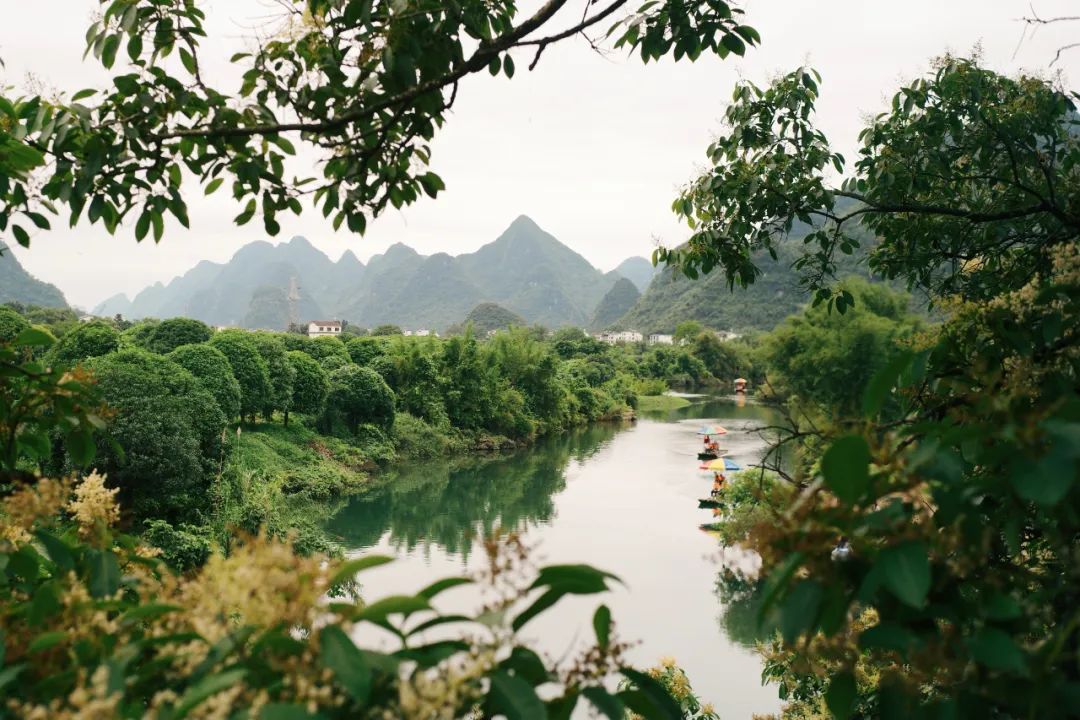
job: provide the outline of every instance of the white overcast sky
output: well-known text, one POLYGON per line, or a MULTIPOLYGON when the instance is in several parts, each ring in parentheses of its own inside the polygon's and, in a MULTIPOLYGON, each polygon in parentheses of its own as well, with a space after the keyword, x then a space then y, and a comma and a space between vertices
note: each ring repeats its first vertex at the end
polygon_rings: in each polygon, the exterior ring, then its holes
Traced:
MULTIPOLYGON (((1080 23, 1044 27, 1021 42, 1023 27, 1018 19, 1029 12, 1029 0, 745 0, 746 22, 759 30, 764 42, 744 58, 644 65, 622 55, 596 56, 577 38, 548 49, 535 72, 524 71, 532 55, 521 55, 513 81, 484 74, 465 79, 449 121, 433 144, 433 167, 447 182, 446 192, 399 212, 393 210, 370 225, 365 238, 334 231, 318 212, 283 217, 279 242, 302 234, 334 259, 350 248, 363 260, 399 241, 424 252, 467 253, 494 239, 518 214, 525 214, 605 271, 631 255, 649 255, 656 241, 677 244, 686 234, 669 209, 677 190, 699 167, 734 85, 740 77, 760 82, 805 63, 817 67, 824 77, 818 123, 849 158, 864 116, 883 110, 899 83, 925 71, 931 58, 947 51, 964 53, 981 44, 985 63, 998 71, 1033 70, 1046 73, 1057 47, 1080 40, 1080 23)), ((260 222, 238 229, 230 221, 239 211, 222 191, 207 200, 199 188, 186 184, 192 228, 170 225, 161 244, 135 242, 131 226, 110 237, 100 226, 55 224, 59 229, 34 236, 30 250, 15 254, 35 276, 58 285, 71 302, 86 308, 117 292, 134 293, 152 282, 169 280, 203 259, 225 261, 244 243, 264 238, 260 222)), ((93 0, 6 0, 0 25, 0 84, 25 88, 30 72, 48 87, 71 92, 104 83, 104 72, 91 60, 81 61, 86 26, 98 3, 93 0)), ((231 73, 226 60, 269 17, 270 0, 204 0, 211 39, 204 44, 202 60, 223 77, 231 73)), ((1041 17, 1077 13, 1077 0, 1033 0, 1041 17)), ((1079 48, 1053 66, 1074 83, 1080 75, 1079 48)))

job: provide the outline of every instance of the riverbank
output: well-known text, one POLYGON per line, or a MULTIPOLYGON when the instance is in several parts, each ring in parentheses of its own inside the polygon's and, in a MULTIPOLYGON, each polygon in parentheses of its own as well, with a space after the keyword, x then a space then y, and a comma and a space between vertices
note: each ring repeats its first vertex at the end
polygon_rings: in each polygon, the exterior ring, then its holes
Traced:
POLYGON ((156 520, 150 542, 160 546, 169 561, 183 570, 206 559, 214 546, 229 549, 237 533, 265 532, 278 537, 291 536, 299 553, 341 554, 338 545, 325 532, 322 521, 338 512, 352 497, 391 486, 416 466, 436 464, 449 470, 465 466, 477 467, 535 446, 539 442, 570 435, 592 425, 620 425, 634 416, 627 411, 555 432, 513 439, 497 434, 433 426, 406 413, 399 413, 389 432, 365 425, 349 440, 322 434, 298 419, 288 425, 273 421, 246 423, 226 435, 219 474, 213 488, 213 510, 202 523, 173 526, 156 520))
POLYGON ((667 394, 661 395, 655 395, 639 396, 637 399, 637 410, 642 413, 655 412, 667 412, 688 406, 692 403, 686 397, 667 394))

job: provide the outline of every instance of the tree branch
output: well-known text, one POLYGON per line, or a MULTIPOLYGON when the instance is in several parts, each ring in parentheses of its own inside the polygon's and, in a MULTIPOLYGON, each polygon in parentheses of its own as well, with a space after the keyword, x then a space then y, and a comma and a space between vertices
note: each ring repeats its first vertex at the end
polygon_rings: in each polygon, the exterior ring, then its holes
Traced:
POLYGON ((271 134, 294 131, 320 133, 339 129, 383 110, 409 102, 427 93, 439 90, 458 81, 465 76, 485 68, 493 56, 519 44, 520 40, 546 23, 564 6, 567 0, 550 0, 533 15, 516 27, 488 43, 484 43, 464 62, 457 68, 441 76, 420 84, 410 89, 366 106, 356 108, 335 118, 318 122, 273 123, 243 127, 227 128, 198 127, 178 129, 156 135, 157 140, 187 137, 232 138, 271 134))

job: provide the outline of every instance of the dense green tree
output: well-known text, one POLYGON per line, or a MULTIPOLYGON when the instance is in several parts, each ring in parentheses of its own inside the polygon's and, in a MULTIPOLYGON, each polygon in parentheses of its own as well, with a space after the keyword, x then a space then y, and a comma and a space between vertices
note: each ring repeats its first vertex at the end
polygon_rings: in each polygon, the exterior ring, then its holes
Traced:
POLYGON ((141 348, 145 349, 149 347, 150 339, 159 321, 152 319, 145 319, 139 321, 121 332, 121 343, 123 348, 141 348))
POLYGON ((690 342, 700 334, 704 329, 702 325, 698 322, 693 320, 686 320, 681 322, 676 326, 673 337, 677 343, 690 342))
POLYGON ((349 351, 344 341, 336 337, 319 337, 308 339, 300 349, 306 352, 318 361, 329 370, 335 369, 352 361, 349 351))
POLYGON ((497 334, 487 346, 495 366, 502 377, 510 386, 522 392, 526 402, 526 408, 532 416, 554 428, 562 427, 567 419, 564 388, 560 385, 558 376, 559 368, 558 362, 546 344, 538 342, 521 329, 512 329, 507 332, 497 334))
POLYGON ((380 374, 395 393, 398 409, 430 422, 437 423, 445 420, 446 416, 442 401, 441 379, 439 373, 437 343, 412 341, 407 338, 398 338, 387 347, 387 353, 372 360, 369 366, 380 374))
POLYGON ((750 364, 739 346, 726 341, 722 341, 716 333, 709 331, 700 332, 693 340, 690 349, 692 354, 701 361, 712 376, 723 383, 729 383, 736 378, 750 375, 750 364))
POLYGON ((387 430, 392 426, 394 418, 395 400, 393 392, 380 375, 369 368, 350 364, 337 369, 330 374, 330 389, 326 404, 326 413, 330 426, 341 420, 351 432, 356 433, 361 424, 371 424, 387 430))
POLYGON ((384 341, 375 338, 367 337, 355 337, 346 341, 347 350, 351 359, 355 364, 362 365, 368 365, 376 357, 385 354, 386 350, 384 341))
POLYGON ((444 345, 442 360, 442 369, 445 407, 453 425, 466 429, 479 429, 488 425, 494 413, 495 397, 495 383, 483 361, 478 344, 470 334, 450 338, 444 345))
MULTIPOLYGON (((287 357, 294 373, 290 409, 309 415, 316 416, 323 412, 329 391, 329 376, 322 366, 309 355, 301 351, 288 351, 287 357)), ((289 416, 289 409, 285 409, 284 422, 288 426, 289 416)))
POLYGON ((871 285, 862 279, 846 279, 840 287, 854 299, 855 307, 842 314, 830 311, 824 306, 809 309, 802 315, 790 318, 763 339, 763 354, 772 390, 782 397, 793 396, 846 416, 857 412, 867 383, 901 351, 900 341, 911 336, 917 325, 914 317, 906 315, 906 297, 881 285, 871 285))
POLYGON ((372 336, 387 336, 402 335, 403 332, 400 326, 392 324, 382 324, 371 329, 370 334, 372 336))
POLYGON ((0 343, 5 343, 14 339, 19 333, 28 328, 30 324, 22 315, 12 308, 7 306, 0 306, 0 343))
POLYGON ((209 344, 184 344, 169 353, 168 358, 191 373, 213 396, 226 420, 237 418, 241 415, 241 389, 227 357, 217 348, 209 344))
POLYGON ((599 355, 604 353, 609 349, 607 345, 587 334, 584 330, 574 327, 565 327, 555 331, 551 339, 555 351, 564 359, 588 355, 599 355))
POLYGON ((50 350, 47 357, 49 362, 61 365, 71 365, 90 358, 106 355, 119 349, 121 344, 120 333, 108 323, 98 320, 83 323, 77 328, 63 336, 50 350))
POLYGON ((192 374, 171 360, 142 350, 127 350, 91 359, 88 364, 104 400, 113 412, 108 421, 108 438, 117 444, 99 440, 95 466, 108 475, 110 483, 120 488, 125 504, 138 518, 191 519, 209 504, 208 488, 221 461, 221 442, 225 419, 215 399, 192 374))
POLYGON ((267 400, 272 397, 273 390, 268 368, 251 333, 237 330, 228 330, 216 333, 211 339, 210 344, 223 353, 228 360, 241 391, 241 415, 252 419, 266 407, 267 400))
POLYGON ((200 321, 189 318, 180 317, 164 320, 152 328, 145 339, 145 348, 160 354, 166 354, 183 345, 203 343, 208 341, 213 333, 210 327, 200 321))
POLYGON ((262 410, 265 418, 270 421, 274 411, 288 412, 292 400, 293 390, 294 370, 287 356, 287 350, 280 334, 264 332, 254 332, 251 336, 259 352, 266 364, 270 379, 271 393, 264 401, 262 410))
POLYGON ((657 253, 693 273, 721 268, 730 283, 751 284, 759 274, 754 251, 773 251, 797 222, 815 226, 796 265, 819 306, 778 334, 816 343, 809 350, 818 367, 792 367, 791 352, 782 349, 772 357, 793 378, 834 371, 819 361, 834 350, 819 338, 828 329, 834 341, 856 329, 844 370, 828 388, 809 387, 829 408, 814 418, 795 414, 779 441, 798 452, 792 467, 778 469, 800 488, 789 505, 775 508, 751 540, 768 578, 762 614, 778 613, 782 637, 769 651, 764 675, 784 683, 794 716, 818 712, 824 705, 841 717, 1064 717, 1076 691, 1079 465, 1076 440, 1080 379, 1075 328, 1080 322, 1080 175, 1080 141, 1074 97, 1041 77, 1005 78, 968 59, 943 58, 930 74, 906 85, 860 135, 861 147, 852 174, 845 175, 845 160, 814 125, 819 77, 803 68, 762 88, 743 82, 725 116, 729 127, 709 149, 710 168, 674 203, 695 231, 686 247, 657 253), (887 348, 877 341, 902 304, 833 281, 837 257, 857 250, 859 224, 877 238, 868 256, 871 269, 929 295, 946 319, 908 348, 887 348), (853 363, 878 363, 889 349, 893 357, 871 376, 853 363), (834 552, 841 536, 847 539, 846 555, 834 552))

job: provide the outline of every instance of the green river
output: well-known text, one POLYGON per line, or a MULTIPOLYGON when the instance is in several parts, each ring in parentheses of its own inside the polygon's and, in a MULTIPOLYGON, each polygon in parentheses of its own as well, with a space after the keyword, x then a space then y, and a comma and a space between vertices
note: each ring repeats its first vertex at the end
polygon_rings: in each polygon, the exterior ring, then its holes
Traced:
MULTIPOLYGON (((380 596, 414 592, 437 578, 475 570, 485 557, 476 537, 496 527, 519 529, 535 551, 532 559, 538 563, 585 562, 618 575, 625 584, 607 595, 569 598, 530 623, 525 632, 541 650, 558 659, 592 638, 591 611, 602 602, 610 606, 621 639, 641 641, 629 651, 629 659, 640 667, 651 666, 664 656, 673 657, 687 672, 697 695, 714 705, 722 718, 732 720, 779 710, 776 688, 760 685, 761 662, 753 650, 755 633, 753 600, 720 588, 721 547, 700 525, 711 521, 712 511, 698 508, 697 498, 708 496, 712 476, 699 470, 696 454, 701 441, 696 431, 703 421, 720 423, 730 431, 720 442, 742 466, 758 461, 765 445, 755 430, 774 419, 769 408, 724 399, 710 399, 678 410, 644 417, 632 424, 598 425, 541 442, 529 449, 493 460, 448 468, 446 463, 424 464, 402 471, 382 490, 354 498, 328 521, 330 530, 352 555, 364 553, 392 554, 399 560, 364 573, 361 579, 380 596)), ((467 585, 440 596, 438 606, 446 612, 474 607, 479 599, 467 585)), ((728 562, 749 562, 728 552, 728 562)))

